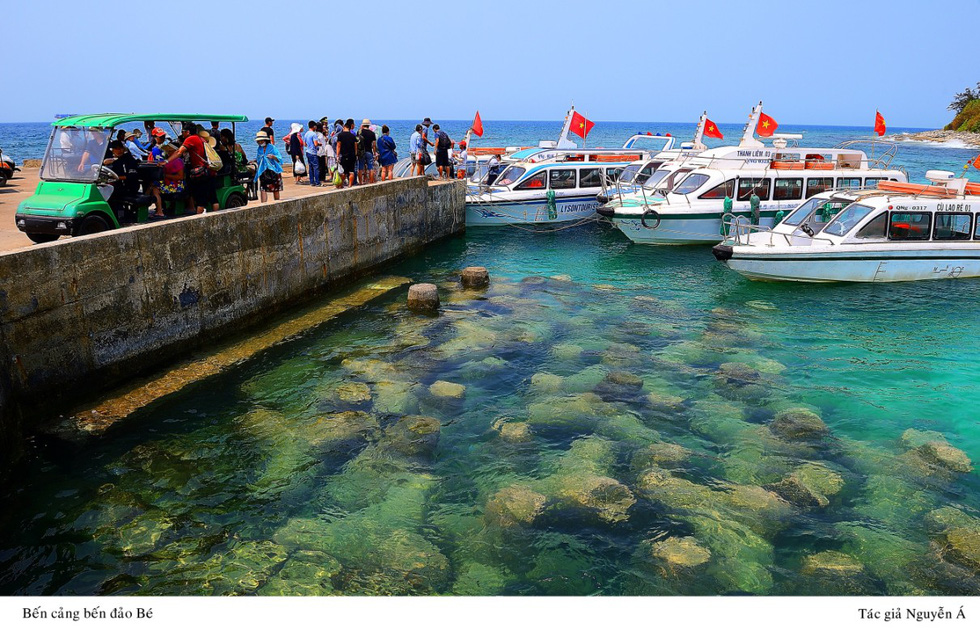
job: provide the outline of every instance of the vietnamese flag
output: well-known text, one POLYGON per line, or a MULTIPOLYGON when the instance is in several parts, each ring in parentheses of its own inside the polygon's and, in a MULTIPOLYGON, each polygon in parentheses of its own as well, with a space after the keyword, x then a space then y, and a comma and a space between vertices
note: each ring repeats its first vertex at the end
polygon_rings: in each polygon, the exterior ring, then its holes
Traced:
POLYGON ((723 139, 724 137, 722 133, 718 129, 716 124, 709 119, 705 118, 705 123, 704 136, 711 138, 723 139))
POLYGON ((760 113, 760 118, 757 124, 756 133, 761 137, 771 137, 778 126, 778 123, 771 117, 764 113, 760 113))
POLYGON ((479 111, 477 111, 473 123, 471 127, 472 132, 479 137, 482 137, 483 131, 482 121, 480 116, 479 111))
POLYGON ((574 112, 572 118, 570 131, 585 139, 588 134, 594 126, 594 122, 590 121, 586 118, 577 112, 574 112))
POLYGON ((979 155, 973 160, 972 164, 976 169, 980 170, 980 155, 979 155))
POLYGON ((879 136, 883 136, 886 131, 886 126, 884 117, 876 110, 874 129, 874 132, 879 136))

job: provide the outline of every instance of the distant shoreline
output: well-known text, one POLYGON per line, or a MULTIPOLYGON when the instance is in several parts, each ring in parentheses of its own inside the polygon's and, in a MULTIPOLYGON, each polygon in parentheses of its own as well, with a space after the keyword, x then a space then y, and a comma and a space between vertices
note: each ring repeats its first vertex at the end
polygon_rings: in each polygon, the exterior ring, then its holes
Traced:
POLYGON ((976 147, 980 147, 980 133, 951 131, 947 130, 938 129, 934 130, 911 133, 903 133, 895 134, 892 138, 897 141, 912 141, 944 143, 952 141, 957 141, 969 146, 976 147))

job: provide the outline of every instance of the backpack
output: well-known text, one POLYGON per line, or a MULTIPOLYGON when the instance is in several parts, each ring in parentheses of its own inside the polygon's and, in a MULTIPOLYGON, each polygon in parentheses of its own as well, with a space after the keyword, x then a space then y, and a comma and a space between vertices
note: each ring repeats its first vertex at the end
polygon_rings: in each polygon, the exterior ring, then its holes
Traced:
POLYGON ((447 150, 451 148, 452 143, 448 135, 444 132, 440 131, 438 136, 437 143, 437 149, 447 150))

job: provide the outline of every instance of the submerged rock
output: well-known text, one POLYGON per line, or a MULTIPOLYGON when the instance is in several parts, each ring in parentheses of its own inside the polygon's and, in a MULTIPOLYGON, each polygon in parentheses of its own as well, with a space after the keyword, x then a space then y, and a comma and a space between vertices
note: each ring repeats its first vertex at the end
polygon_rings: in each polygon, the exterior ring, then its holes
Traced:
POLYGON ((469 596, 487 596, 503 594, 506 587, 514 580, 514 576, 506 569, 475 562, 468 562, 462 566, 458 572, 452 590, 454 595, 469 596))
POLYGON ((449 382, 441 380, 437 380, 429 386, 429 392, 433 395, 442 398, 454 398, 459 399, 464 397, 466 389, 464 385, 449 382))
POLYGON ((561 479, 557 494, 564 507, 583 509, 594 514, 601 520, 612 523, 627 520, 629 508, 637 502, 632 492, 622 483, 609 477, 593 475, 572 475, 561 479))
POLYGON ((648 445, 634 453, 631 463, 631 469, 638 471, 645 470, 652 467, 667 468, 678 466, 691 456, 692 452, 688 449, 676 444, 664 442, 659 442, 648 445))
POLYGON ((952 472, 963 473, 968 473, 972 471, 972 463, 968 456, 961 450, 950 445, 945 441, 931 441, 924 444, 917 449, 918 453, 925 459, 930 462, 952 472))
POLYGON ((568 343, 555 344, 551 349, 551 354, 556 358, 560 360, 571 360, 579 358, 585 350, 579 345, 568 343))
POLYGON ((527 422, 519 422, 504 418, 496 420, 491 427, 498 432, 503 440, 514 443, 528 442, 533 438, 533 434, 531 433, 530 426, 527 422))
POLYGON ((929 430, 919 430, 910 428, 903 432, 901 438, 901 442, 906 449, 911 450, 917 449, 922 446, 930 442, 947 442, 946 437, 940 432, 929 430))
POLYGON ((778 483, 769 484, 766 488, 775 492, 791 503, 804 507, 826 507, 830 502, 828 497, 835 495, 843 488, 844 482, 843 477, 836 472, 825 466, 819 464, 807 463, 794 470, 791 474, 778 483))
POLYGON ((515 485, 503 489, 494 494, 486 504, 485 517, 489 523, 505 528, 531 525, 538 516, 542 513, 547 501, 546 497, 522 485, 515 485))
POLYGON ((380 425, 375 417, 363 411, 344 411, 324 415, 316 419, 308 426, 304 428, 303 432, 308 438, 311 444, 322 447, 327 446, 333 448, 350 448, 375 440, 380 434, 380 425))
POLYGON ((435 450, 440 436, 441 424, 437 419, 425 416, 406 416, 384 431, 383 444, 404 455, 411 456, 429 455, 435 450))
POLYGON ((367 384, 359 382, 346 382, 338 386, 336 392, 337 398, 343 402, 352 403, 359 403, 366 402, 371 400, 371 392, 370 388, 367 384))
POLYGON ((790 441, 799 440, 813 440, 822 438, 829 434, 829 429, 820 416, 808 409, 802 408, 794 408, 779 412, 770 425, 770 430, 779 437, 790 441))
POLYGON ((698 544, 697 540, 692 537, 672 537, 661 541, 654 542, 651 546, 651 556, 655 559, 663 561, 669 568, 689 568, 699 566, 708 562, 712 556, 710 550, 698 544))
POLYGON ((333 556, 320 552, 299 550, 292 553, 278 573, 270 578, 258 591, 258 595, 275 596, 322 596, 334 593, 332 580, 342 569, 341 565, 333 556))
POLYGON ((980 529, 969 527, 955 527, 945 532, 944 538, 946 545, 943 556, 950 561, 968 568, 974 571, 980 571, 980 529))
POLYGON ((564 379, 560 376, 545 372, 538 372, 531 377, 531 387, 537 391, 549 393, 557 393, 561 391, 564 379))
POLYGON ((802 571, 805 574, 827 573, 837 575, 848 575, 860 573, 864 570, 864 565, 856 559, 849 555, 838 551, 824 551, 804 557, 802 571))

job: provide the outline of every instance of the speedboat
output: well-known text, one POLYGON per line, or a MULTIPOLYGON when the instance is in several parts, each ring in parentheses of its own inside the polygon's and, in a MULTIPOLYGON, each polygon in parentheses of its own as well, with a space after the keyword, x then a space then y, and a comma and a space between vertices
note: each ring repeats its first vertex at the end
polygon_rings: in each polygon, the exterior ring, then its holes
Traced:
POLYGON ((894 143, 875 142, 872 151, 881 151, 875 158, 856 147, 864 141, 850 141, 833 148, 798 147, 802 134, 772 134, 772 146, 765 145, 754 136, 763 110, 761 101, 751 112, 739 145, 714 148, 664 165, 636 192, 611 199, 598 212, 609 218, 632 241, 644 244, 714 244, 725 235, 722 220, 723 214, 732 213, 756 225, 771 227, 777 215, 795 208, 802 201, 829 189, 870 187, 881 181, 908 182, 904 169, 890 167, 897 148, 894 143))
POLYGON ((951 171, 927 171, 928 185, 880 180, 875 189, 826 191, 809 199, 790 212, 771 230, 749 225, 730 215, 725 218, 732 231, 725 240, 713 248, 714 257, 737 272, 753 280, 812 282, 883 282, 980 277, 980 185, 955 176, 951 171))
POLYGON ((537 147, 522 149, 502 158, 499 174, 495 173, 491 185, 486 171, 476 167, 466 194, 466 226, 559 223, 586 219, 592 216, 600 204, 596 197, 632 163, 673 147, 674 138, 636 134, 626 141, 623 147, 612 149, 580 149, 568 138, 574 113, 573 108, 567 113, 558 142, 542 142, 537 147), (658 138, 655 148, 641 148, 641 139, 647 143, 649 138, 658 138))

